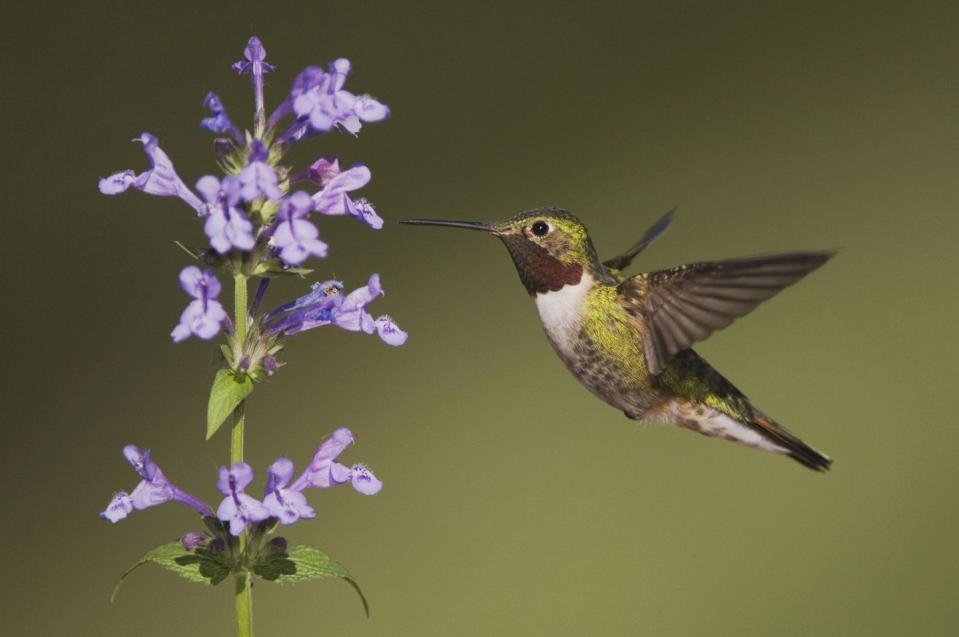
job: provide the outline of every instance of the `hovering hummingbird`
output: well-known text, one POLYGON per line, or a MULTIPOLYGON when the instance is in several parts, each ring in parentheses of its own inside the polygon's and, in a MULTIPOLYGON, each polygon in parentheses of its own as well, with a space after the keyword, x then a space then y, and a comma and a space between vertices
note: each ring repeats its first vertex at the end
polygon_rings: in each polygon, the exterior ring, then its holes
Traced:
POLYGON ((690 348, 817 268, 834 255, 830 252, 796 252, 691 264, 627 277, 622 272, 632 260, 667 229, 672 219, 672 211, 655 223, 638 242, 621 255, 600 263, 584 223, 568 211, 548 208, 526 211, 502 222, 486 222, 413 219, 401 223, 464 228, 486 232, 500 239, 509 251, 521 280, 534 301, 549 342, 573 375, 591 392, 635 421, 663 421, 750 447, 786 455, 815 471, 827 471, 832 461, 763 413, 740 391, 690 348))

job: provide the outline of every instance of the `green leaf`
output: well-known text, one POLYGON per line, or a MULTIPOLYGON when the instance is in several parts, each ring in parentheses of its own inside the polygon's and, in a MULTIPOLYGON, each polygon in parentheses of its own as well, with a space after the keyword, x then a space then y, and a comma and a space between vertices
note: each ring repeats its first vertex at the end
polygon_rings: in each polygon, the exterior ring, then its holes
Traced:
POLYGON ((237 374, 234 370, 222 369, 216 373, 211 390, 208 406, 206 439, 211 438, 224 422, 242 401, 248 397, 255 387, 252 380, 247 374, 237 374))
POLYGON ((199 549, 193 552, 186 550, 178 540, 155 547, 142 556, 135 564, 122 574, 110 598, 112 603, 124 581, 133 571, 146 564, 153 563, 191 582, 209 585, 219 584, 230 574, 232 566, 229 562, 229 556, 224 553, 215 554, 205 549, 199 549))
POLYGON ((332 560, 319 548, 308 545, 291 545, 285 552, 276 550, 261 557, 253 567, 254 573, 265 579, 279 583, 290 584, 306 581, 334 577, 342 579, 351 585, 360 597, 365 613, 369 617, 369 605, 361 589, 344 566, 332 560))

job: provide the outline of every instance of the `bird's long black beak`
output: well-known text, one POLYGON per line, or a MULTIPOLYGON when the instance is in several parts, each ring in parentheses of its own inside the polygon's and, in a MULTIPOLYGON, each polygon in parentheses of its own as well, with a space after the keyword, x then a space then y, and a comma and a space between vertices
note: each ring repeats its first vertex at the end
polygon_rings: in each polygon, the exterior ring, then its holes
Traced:
POLYGON ((494 228, 491 224, 483 222, 450 220, 424 219, 410 219, 399 221, 403 224, 414 225, 422 225, 441 226, 463 228, 488 232, 493 232, 494 228))

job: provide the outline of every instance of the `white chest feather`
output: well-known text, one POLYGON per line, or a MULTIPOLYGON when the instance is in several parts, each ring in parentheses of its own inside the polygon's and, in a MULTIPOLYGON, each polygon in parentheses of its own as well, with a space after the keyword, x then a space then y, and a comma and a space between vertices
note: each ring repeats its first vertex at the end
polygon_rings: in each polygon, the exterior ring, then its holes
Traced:
POLYGON ((534 299, 541 321, 548 336, 555 346, 562 351, 568 351, 570 340, 578 333, 582 314, 582 306, 590 289, 594 283, 594 279, 588 274, 584 274, 579 283, 574 285, 567 285, 555 292, 537 293, 534 299))

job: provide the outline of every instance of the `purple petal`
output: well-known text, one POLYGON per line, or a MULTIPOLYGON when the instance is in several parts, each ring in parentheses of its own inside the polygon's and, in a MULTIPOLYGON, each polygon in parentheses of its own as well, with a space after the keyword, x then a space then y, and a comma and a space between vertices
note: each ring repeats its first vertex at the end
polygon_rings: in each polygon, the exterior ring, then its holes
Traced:
POLYGON ((369 469, 362 465, 354 465, 352 468, 352 485, 357 491, 366 495, 373 495, 379 492, 382 488, 383 484, 369 469))
POLYGON ((280 203, 278 215, 279 219, 289 219, 295 217, 305 217, 313 209, 314 203, 309 194, 304 191, 297 191, 292 194, 282 199, 280 203))
POLYGON ((408 334, 402 330, 387 316, 382 316, 375 320, 375 328, 377 333, 382 340, 389 345, 396 347, 404 345, 408 338, 408 334))
POLYGON ((372 228, 378 230, 382 228, 384 224, 383 219, 378 215, 370 202, 365 199, 360 199, 354 202, 347 198, 347 210, 349 214, 370 226, 372 228))
POLYGON ((294 466, 292 461, 286 458, 279 458, 268 468, 268 478, 266 492, 285 487, 293 477, 294 471, 294 466))
POLYGON ((173 489, 171 484, 165 480, 157 482, 152 482, 145 480, 141 481, 134 489, 130 496, 134 508, 140 510, 165 503, 173 499, 173 489))
POLYGON ((381 121, 390 115, 390 109, 385 105, 368 95, 358 97, 354 105, 354 110, 357 116, 364 121, 371 122, 381 121))
POLYGON ((179 280, 182 288, 187 294, 196 299, 216 299, 219 295, 222 289, 221 285, 212 269, 208 269, 201 271, 197 266, 186 266, 181 271, 179 275, 179 280))
POLYGON ((332 487, 331 472, 331 466, 334 460, 351 444, 353 440, 351 431, 346 428, 339 428, 330 437, 321 444, 308 467, 300 477, 292 484, 291 489, 299 491, 307 487, 332 487))
POLYGON ((197 182, 195 187, 208 203, 214 203, 218 201, 220 193, 221 185, 220 180, 211 175, 207 175, 200 178, 197 182))
POLYGON ((175 342, 180 342, 191 334, 205 340, 209 340, 218 334, 224 322, 229 319, 220 302, 211 300, 205 302, 201 300, 193 300, 181 314, 179 325, 174 328, 171 336, 175 342))
POLYGON ((136 140, 144 144, 144 149, 152 163, 152 169, 138 176, 134 186, 146 193, 161 196, 178 196, 195 209, 200 211, 202 203, 196 195, 184 184, 175 171, 172 162, 167 155, 158 145, 157 138, 150 133, 144 133, 136 140))
POLYGON ((333 92, 341 91, 351 70, 351 62, 346 58, 339 58, 330 64, 329 69, 329 74, 331 78, 331 84, 329 90, 333 92))
POLYGON ((341 171, 338 159, 334 157, 325 157, 319 159, 310 166, 304 177, 321 186, 326 186, 331 180, 339 175, 341 171))
POLYGON ((357 289, 349 293, 343 302, 342 307, 343 311, 350 311, 363 307, 379 296, 383 294, 383 292, 378 274, 374 273, 370 277, 366 286, 357 289))
POLYGON ((298 265, 311 255, 320 258, 327 256, 328 245, 318 239, 319 232, 315 225, 304 219, 293 218, 289 220, 279 222, 269 243, 280 250, 280 257, 287 265, 298 265))
POLYGON ((306 497, 301 492, 284 489, 269 493, 262 502, 269 512, 271 516, 275 517, 283 524, 291 524, 302 518, 310 519, 315 517, 315 510, 307 504, 306 497))
POLYGON ((351 480, 352 476, 352 470, 348 467, 335 461, 331 466, 330 475, 333 482, 338 483, 343 483, 351 480))
POLYGON ((136 176, 133 170, 127 170, 113 174, 110 177, 99 179, 99 191, 105 195, 114 195, 124 192, 132 186, 136 180, 136 176))
POLYGON ((133 511, 133 505, 131 497, 125 492, 121 491, 115 494, 104 511, 100 513, 100 517, 113 523, 125 518, 133 511))

